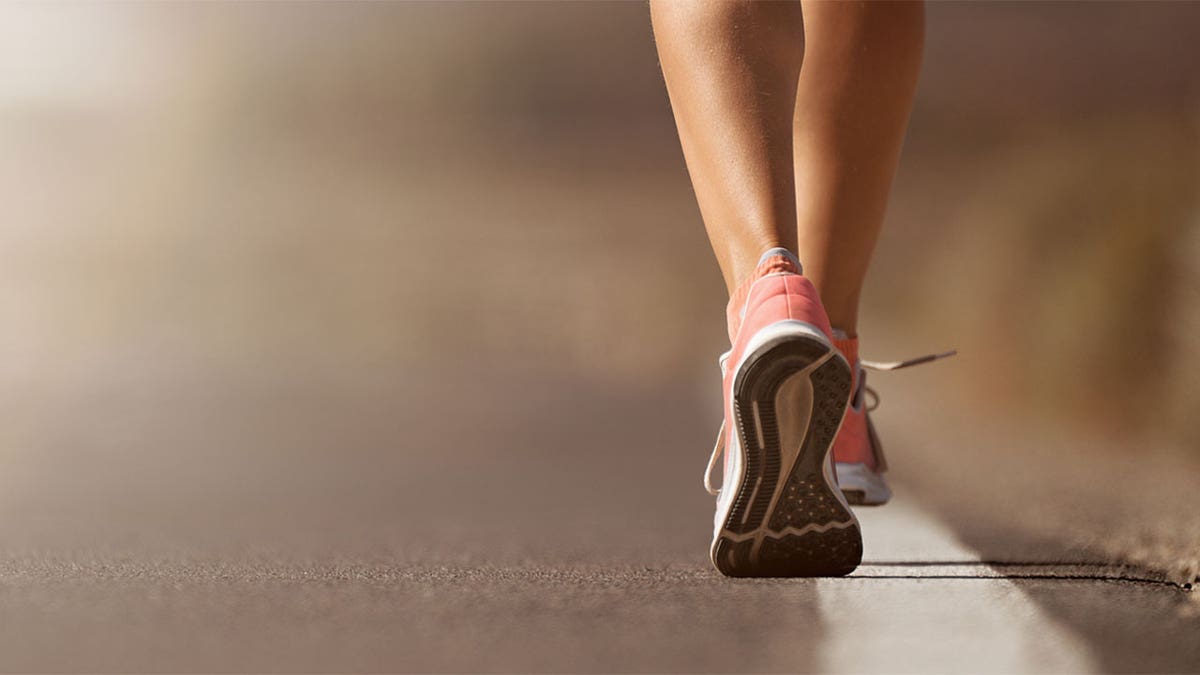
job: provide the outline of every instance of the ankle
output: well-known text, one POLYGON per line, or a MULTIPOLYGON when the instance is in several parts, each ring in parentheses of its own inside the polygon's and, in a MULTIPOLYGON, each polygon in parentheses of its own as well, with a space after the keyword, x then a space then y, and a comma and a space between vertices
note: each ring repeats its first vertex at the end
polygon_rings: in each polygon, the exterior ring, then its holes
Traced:
POLYGON ((743 317, 745 304, 751 288, 755 282, 767 275, 784 273, 801 274, 802 268, 798 258, 788 249, 781 247, 773 247, 762 253, 755 268, 743 279, 733 291, 727 306, 727 323, 731 344, 734 340, 743 317))

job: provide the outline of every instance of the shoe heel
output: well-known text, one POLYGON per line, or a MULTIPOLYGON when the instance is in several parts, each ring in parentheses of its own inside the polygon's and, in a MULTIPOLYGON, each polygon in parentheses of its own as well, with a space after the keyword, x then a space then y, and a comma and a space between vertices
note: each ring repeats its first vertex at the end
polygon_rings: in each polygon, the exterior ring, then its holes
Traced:
POLYGON ((744 454, 745 471, 730 510, 712 545, 712 560, 717 569, 730 577, 840 576, 850 573, 861 562, 862 542, 859 525, 828 470, 828 456, 849 399, 851 378, 849 365, 824 337, 806 325, 790 332, 780 329, 743 361, 734 380, 734 405, 740 449, 744 454), (781 439, 776 403, 811 406, 798 450, 789 448, 794 439, 781 439), (794 377, 807 378, 808 400, 777 401, 777 393, 794 377))

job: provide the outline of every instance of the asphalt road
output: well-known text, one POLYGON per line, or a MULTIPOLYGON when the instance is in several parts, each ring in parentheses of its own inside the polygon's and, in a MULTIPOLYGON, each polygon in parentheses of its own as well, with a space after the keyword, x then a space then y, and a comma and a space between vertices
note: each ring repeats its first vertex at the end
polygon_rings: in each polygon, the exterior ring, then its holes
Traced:
MULTIPOLYGON (((1200 670, 1200 605, 1161 571, 1119 564, 1085 548, 1021 539, 1021 531, 1043 531, 1047 523, 1020 525, 973 546, 977 533, 962 517, 986 501, 987 477, 953 495, 913 476, 932 450, 892 447, 900 495, 886 509, 862 510, 867 561, 850 579, 728 580, 716 574, 705 559, 711 506, 699 483, 713 421, 710 399, 677 391, 615 389, 568 378, 518 376, 456 381, 410 373, 411 380, 378 384, 295 381, 263 383, 154 378, 31 392, 10 404, 0 499, 0 671, 455 671, 1194 672, 1200 670), (996 560, 996 536, 1010 543, 1008 559, 996 560), (497 382, 522 396, 496 396, 497 382)), ((893 432, 898 446, 915 431, 911 427, 893 432)))

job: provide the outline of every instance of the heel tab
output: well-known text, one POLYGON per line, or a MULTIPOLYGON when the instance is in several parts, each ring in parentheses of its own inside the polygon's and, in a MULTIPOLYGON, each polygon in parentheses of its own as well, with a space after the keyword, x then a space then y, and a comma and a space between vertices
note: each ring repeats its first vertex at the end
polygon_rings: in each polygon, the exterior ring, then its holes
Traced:
POLYGON ((781 257, 791 264, 795 268, 794 273, 799 274, 803 274, 803 268, 797 256, 788 249, 781 247, 775 247, 766 251, 761 255, 757 265, 758 269, 770 264, 772 258, 781 257))

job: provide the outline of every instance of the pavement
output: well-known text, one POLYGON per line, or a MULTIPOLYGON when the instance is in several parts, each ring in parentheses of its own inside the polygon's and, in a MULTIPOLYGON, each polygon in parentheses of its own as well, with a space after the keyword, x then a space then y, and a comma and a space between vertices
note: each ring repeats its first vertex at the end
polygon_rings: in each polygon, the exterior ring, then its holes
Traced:
MULTIPOLYGON (((0 671, 266 672, 270 671, 567 672, 1195 672, 1200 670, 1200 605, 1165 572, 1058 541, 994 533, 984 518, 963 522, 987 490, 986 478, 956 493, 915 478, 933 450, 903 446, 913 428, 893 429, 898 498, 884 509, 860 509, 866 543, 865 563, 845 579, 729 580, 714 572, 706 558, 711 505, 700 483, 715 402, 689 389, 616 388, 580 379, 514 372, 471 378, 425 374, 341 382, 304 375, 267 381, 212 380, 211 375, 129 376, 118 386, 103 380, 28 391, 10 403, 0 503, 0 671), (997 542, 1009 541, 1009 558, 997 559, 997 542), (523 395, 499 396, 500 382, 523 395)), ((1017 522, 1009 532, 1041 531, 1017 522)), ((883 415, 885 430, 900 418, 883 415)))

